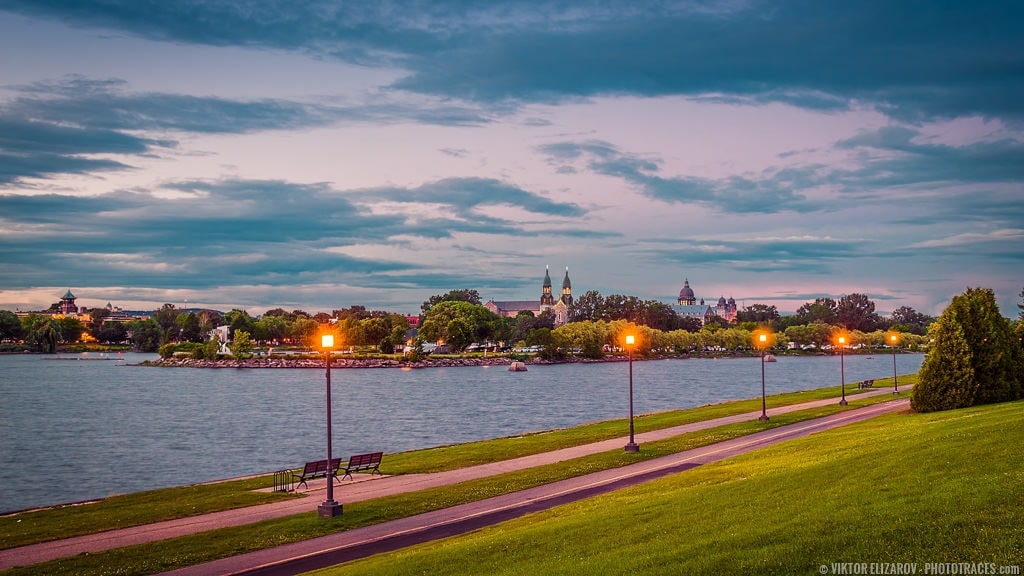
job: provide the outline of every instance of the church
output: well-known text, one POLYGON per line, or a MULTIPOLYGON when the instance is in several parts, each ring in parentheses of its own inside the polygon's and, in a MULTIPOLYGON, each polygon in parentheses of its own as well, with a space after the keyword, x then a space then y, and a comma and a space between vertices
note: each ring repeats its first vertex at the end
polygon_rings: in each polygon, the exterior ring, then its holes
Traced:
POLYGON ((727 301, 722 295, 715 306, 706 305, 703 297, 698 304, 694 291, 690 286, 687 277, 684 281, 683 287, 680 291, 677 301, 673 308, 679 316, 685 318, 698 318, 703 325, 716 316, 720 317, 730 323, 735 323, 737 315, 737 304, 731 296, 727 301))
POLYGON ((490 311, 503 317, 516 317, 520 312, 528 311, 537 316, 543 312, 550 310, 554 315, 554 325, 557 327, 568 323, 569 309, 573 302, 572 289, 567 266, 560 294, 556 301, 553 292, 553 287, 548 268, 546 267, 542 288, 542 292, 539 300, 511 301, 499 301, 489 300, 483 305, 490 311))

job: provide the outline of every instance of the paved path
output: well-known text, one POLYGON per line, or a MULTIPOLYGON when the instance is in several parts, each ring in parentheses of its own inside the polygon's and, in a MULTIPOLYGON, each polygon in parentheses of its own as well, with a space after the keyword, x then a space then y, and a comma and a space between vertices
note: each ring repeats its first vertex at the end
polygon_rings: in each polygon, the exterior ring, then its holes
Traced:
MULTIPOLYGON (((326 481, 311 481, 306 497, 133 527, 4 550, 0 550, 0 570, 18 566, 25 566, 63 557, 155 541, 227 527, 242 525, 304 512, 312 512, 325 497, 326 481)), ((527 456, 520 458, 437 473, 379 477, 362 477, 357 481, 335 488, 335 498, 344 503, 361 501, 384 496, 421 490, 548 464, 622 448, 627 438, 610 440, 527 456)), ((757 411, 637 434, 635 439, 641 444, 709 428, 756 419, 761 411, 757 411)), ((769 409, 768 416, 836 404, 835 398, 769 409)), ((852 395, 853 399, 893 393, 888 389, 879 389, 852 395)), ((436 513, 451 516, 453 508, 436 513)))

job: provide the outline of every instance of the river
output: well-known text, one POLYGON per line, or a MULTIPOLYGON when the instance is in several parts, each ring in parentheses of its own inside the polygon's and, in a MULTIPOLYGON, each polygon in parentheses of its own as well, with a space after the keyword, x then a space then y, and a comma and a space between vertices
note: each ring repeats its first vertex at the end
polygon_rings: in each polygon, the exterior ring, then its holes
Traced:
MULTIPOLYGON (((305 461, 325 457, 324 369, 198 369, 137 366, 154 355, 126 353, 99 360, 96 355, 0 355, 0 512, 86 500, 115 494, 229 478, 300 466, 305 461)), ((628 362, 613 363, 530 365, 528 372, 510 372, 502 366, 405 369, 332 369, 333 454, 342 457, 365 451, 396 452, 559 428, 628 415, 628 362)), ((639 414, 760 396, 760 359, 748 358, 634 361, 633 368, 635 413, 639 414)), ((839 357, 782 357, 766 366, 767 394, 840 384, 839 357)), ((845 356, 845 382, 892 376, 892 355, 845 356)), ((923 355, 896 355, 899 374, 918 372, 923 355)))

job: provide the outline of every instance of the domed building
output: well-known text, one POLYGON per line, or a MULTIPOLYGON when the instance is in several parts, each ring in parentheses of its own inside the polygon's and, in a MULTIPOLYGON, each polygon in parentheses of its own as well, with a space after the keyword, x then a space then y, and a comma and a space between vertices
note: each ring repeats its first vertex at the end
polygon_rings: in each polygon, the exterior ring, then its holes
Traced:
POLYGON ((722 295, 714 307, 706 305, 703 298, 698 302, 694 291, 686 278, 676 303, 673 308, 679 316, 686 318, 699 318, 704 325, 715 316, 720 317, 731 323, 736 322, 737 312, 737 306, 735 301, 731 296, 727 301, 722 295))

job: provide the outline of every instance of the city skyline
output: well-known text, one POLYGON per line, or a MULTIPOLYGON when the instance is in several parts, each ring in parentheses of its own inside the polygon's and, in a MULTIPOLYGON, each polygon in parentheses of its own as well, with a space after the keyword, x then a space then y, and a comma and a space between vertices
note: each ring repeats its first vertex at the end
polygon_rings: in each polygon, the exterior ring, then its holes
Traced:
POLYGON ((0 309, 42 309, 69 288, 87 302, 93 293, 126 309, 156 308, 165 302, 259 314, 270 308, 329 310, 357 305, 414 314, 429 296, 463 288, 478 290, 482 301, 534 298, 545 266, 570 268, 576 295, 589 290, 671 302, 687 277, 700 297, 775 305, 786 313, 815 298, 865 293, 883 314, 904 305, 934 316, 969 285, 994 289, 1003 313, 1012 316, 1024 281, 1024 76, 1024 40, 1018 32, 1024 8, 1013 2, 668 2, 651 6, 604 2, 520 2, 342 5, 329 1, 261 2, 257 11, 231 2, 82 2, 44 5, 16 0, 0 6, 0 50, 9 55, 0 66, 0 309))

